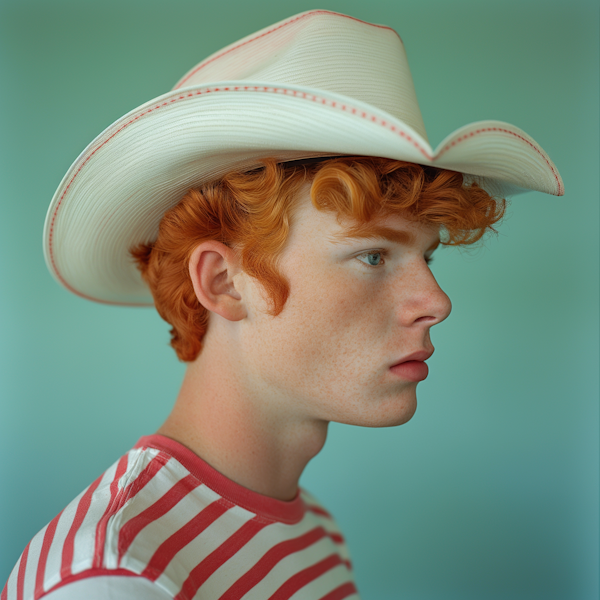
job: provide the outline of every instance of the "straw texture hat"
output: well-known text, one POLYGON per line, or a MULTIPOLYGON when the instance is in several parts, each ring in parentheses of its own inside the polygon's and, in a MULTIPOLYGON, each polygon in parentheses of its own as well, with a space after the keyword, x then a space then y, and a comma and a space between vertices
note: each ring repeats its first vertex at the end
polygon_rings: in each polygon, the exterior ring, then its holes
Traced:
POLYGON ((493 194, 505 196, 533 190, 561 196, 564 190, 560 174, 546 153, 530 136, 513 125, 492 120, 468 124, 449 135, 435 150, 429 145, 402 41, 394 30, 330 11, 312 10, 289 18, 230 45, 199 63, 179 81, 173 90, 129 112, 106 129, 77 158, 58 187, 48 211, 44 231, 44 250, 48 267, 58 281, 75 294, 100 302, 128 305, 152 305, 152 297, 127 251, 135 244, 155 240, 162 215, 189 190, 233 170, 258 167, 260 159, 271 155, 283 161, 322 156, 367 155, 403 160, 462 172, 466 181, 475 180, 493 194))

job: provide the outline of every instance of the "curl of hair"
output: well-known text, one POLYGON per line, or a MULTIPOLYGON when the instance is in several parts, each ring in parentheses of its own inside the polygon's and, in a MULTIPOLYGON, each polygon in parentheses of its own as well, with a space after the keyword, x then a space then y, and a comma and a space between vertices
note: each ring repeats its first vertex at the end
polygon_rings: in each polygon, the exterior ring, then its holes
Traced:
POLYGON ((242 270, 261 283, 272 305, 268 312, 272 317, 281 314, 289 294, 289 281, 278 271, 278 263, 302 199, 301 190, 310 182, 310 200, 316 209, 336 213, 339 222, 347 220, 354 224, 347 230, 348 236, 362 230, 371 221, 398 213, 410 220, 438 226, 445 232, 444 245, 463 245, 475 243, 503 217, 506 207, 505 199, 495 199, 476 184, 464 187, 461 173, 394 160, 370 157, 349 158, 345 157, 306 164, 279 164, 273 159, 263 159, 264 167, 246 172, 231 172, 220 179, 190 190, 175 207, 166 212, 161 221, 156 242, 135 246, 130 251, 152 293, 159 315, 171 325, 171 344, 180 360, 187 362, 195 360, 202 349, 202 341, 209 324, 209 311, 200 304, 194 292, 188 269, 189 260, 196 246, 206 240, 217 240, 239 252, 242 270))

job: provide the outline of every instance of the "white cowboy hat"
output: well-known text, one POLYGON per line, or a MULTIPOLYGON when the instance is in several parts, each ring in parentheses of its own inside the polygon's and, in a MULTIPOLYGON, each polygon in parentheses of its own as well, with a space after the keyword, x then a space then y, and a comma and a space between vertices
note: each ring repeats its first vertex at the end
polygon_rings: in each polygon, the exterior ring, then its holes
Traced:
POLYGON ((75 294, 100 302, 128 305, 152 305, 152 297, 127 251, 135 244, 155 240, 162 215, 189 190, 235 169, 250 169, 260 165, 259 160, 270 155, 283 162, 319 156, 362 155, 386 157, 463 172, 466 181, 475 180, 494 195, 507 196, 531 189, 562 196, 564 187, 559 172, 542 148, 522 130, 504 122, 484 121, 468 124, 448 136, 434 152, 428 142, 402 41, 394 30, 330 11, 312 10, 289 18, 230 45, 201 62, 179 81, 173 90, 129 112, 106 129, 77 158, 59 185, 49 208, 44 229, 44 247, 47 266, 58 281, 75 294))

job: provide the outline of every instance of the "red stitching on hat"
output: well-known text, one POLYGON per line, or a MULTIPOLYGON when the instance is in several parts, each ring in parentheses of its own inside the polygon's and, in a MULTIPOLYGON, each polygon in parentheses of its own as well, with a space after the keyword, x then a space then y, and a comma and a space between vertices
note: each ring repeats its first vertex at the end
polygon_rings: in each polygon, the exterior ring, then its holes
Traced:
MULTIPOLYGON (((86 295, 72 288, 61 275, 55 262, 53 250, 53 235, 56 218, 64 198, 78 174, 94 155, 120 132, 139 119, 152 112, 177 101, 194 96, 220 91, 219 88, 211 89, 206 87, 205 89, 179 96, 150 108, 134 117, 120 127, 92 151, 83 161, 66 186, 53 212, 48 239, 50 260, 55 273, 62 284, 73 293, 84 298, 107 304, 123 305, 123 303, 101 300, 86 295)), ((537 147, 524 137, 507 129, 494 127, 478 129, 468 135, 461 136, 444 147, 435 159, 439 159, 449 148, 474 135, 490 131, 500 131, 516 137, 526 143, 544 159, 554 175, 557 184, 558 196, 562 193, 563 189, 556 173, 545 156, 537 147)), ((435 160, 411 136, 393 126, 388 126, 382 119, 379 124, 397 133, 408 141, 424 155, 430 162, 435 160)), ((283 94, 297 96, 297 91, 279 88, 283 94)), ((276 90, 265 87, 260 91, 271 93, 276 90)), ((338 108, 333 100, 328 103, 332 107, 338 108)), ((302 98, 307 99, 307 93, 302 91, 302 98)), ((310 100, 317 102, 317 97, 313 95, 310 100)), ((356 114, 357 110, 353 106, 351 114, 356 114)), ((366 112, 361 112, 362 118, 367 118, 366 112)), ((259 91, 259 86, 254 86, 254 91, 259 91)), ((371 120, 377 122, 376 117, 372 115, 371 120)), ((321 99, 323 104, 327 103, 327 99, 321 99)), ((131 304, 137 306, 147 306, 144 304, 131 304)), ((244 86, 244 90, 249 90, 248 86, 244 86)), ((342 110, 347 110, 345 105, 342 110)))
POLYGON ((173 90, 183 87, 184 83, 207 65, 232 52, 246 45, 277 31, 282 28, 292 24, 297 21, 319 14, 326 14, 339 16, 378 28, 387 29, 396 34, 403 44, 402 40, 399 35, 395 30, 388 26, 374 24, 346 15, 332 11, 322 10, 314 10, 294 18, 279 25, 268 31, 228 49, 198 65, 175 86, 173 90))

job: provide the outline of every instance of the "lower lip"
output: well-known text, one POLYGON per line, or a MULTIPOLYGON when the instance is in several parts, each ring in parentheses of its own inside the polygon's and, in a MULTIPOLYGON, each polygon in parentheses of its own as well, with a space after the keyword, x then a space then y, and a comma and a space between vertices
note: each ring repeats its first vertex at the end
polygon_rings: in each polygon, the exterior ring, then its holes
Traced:
POLYGON ((413 361, 407 361, 394 366, 390 370, 404 379, 415 382, 424 380, 428 375, 428 367, 425 362, 412 360, 413 361))

